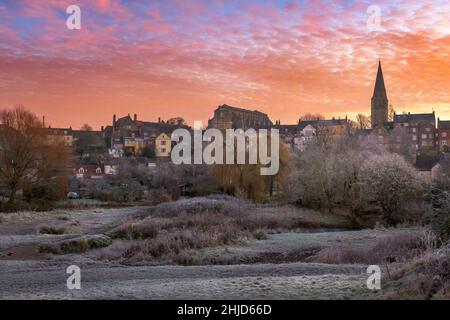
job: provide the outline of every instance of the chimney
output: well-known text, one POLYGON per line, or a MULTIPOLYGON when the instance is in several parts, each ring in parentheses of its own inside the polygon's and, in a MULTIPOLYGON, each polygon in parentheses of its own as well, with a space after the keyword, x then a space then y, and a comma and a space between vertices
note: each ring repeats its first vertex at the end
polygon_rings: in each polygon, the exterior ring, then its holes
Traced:
POLYGON ((137 115, 135 112, 134 117, 134 122, 138 123, 137 122, 137 115))
POLYGON ((103 133, 104 130, 104 126, 101 126, 101 130, 103 133))
POLYGON ((162 122, 161 121, 161 119, 162 118, 158 117, 158 123, 162 122))
POLYGON ((113 127, 115 127, 116 121, 116 116, 114 113, 113 118, 113 127))
POLYGON ((45 114, 42 118, 42 125, 44 129, 45 127, 45 114))

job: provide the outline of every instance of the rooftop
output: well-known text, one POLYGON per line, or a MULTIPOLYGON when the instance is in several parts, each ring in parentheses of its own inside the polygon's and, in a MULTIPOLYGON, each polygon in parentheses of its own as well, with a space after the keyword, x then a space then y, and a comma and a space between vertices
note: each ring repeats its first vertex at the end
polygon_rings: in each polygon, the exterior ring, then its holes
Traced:
POLYGON ((435 121, 435 115, 434 111, 431 113, 411 114, 412 113, 404 114, 395 114, 394 117, 394 122, 424 122, 435 121))
POLYGON ((218 109, 224 109, 241 112, 252 113, 256 113, 258 114, 267 116, 267 114, 261 112, 256 110, 249 110, 247 109, 230 106, 226 104, 219 106, 218 109))
POLYGON ((438 120, 438 129, 450 129, 450 120, 438 120))

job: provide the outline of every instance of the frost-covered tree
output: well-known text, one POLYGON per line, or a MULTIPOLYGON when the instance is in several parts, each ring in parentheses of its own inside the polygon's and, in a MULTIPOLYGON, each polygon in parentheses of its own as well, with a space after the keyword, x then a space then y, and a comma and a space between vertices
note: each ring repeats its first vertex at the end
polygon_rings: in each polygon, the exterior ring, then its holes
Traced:
POLYGON ((359 182, 361 189, 360 197, 368 204, 372 204, 379 207, 382 212, 383 221, 390 225, 395 225, 405 220, 408 214, 408 208, 414 203, 422 201, 424 190, 424 182, 418 175, 415 169, 409 164, 400 155, 394 154, 386 154, 379 156, 375 155, 370 157, 363 163, 359 176, 359 182))

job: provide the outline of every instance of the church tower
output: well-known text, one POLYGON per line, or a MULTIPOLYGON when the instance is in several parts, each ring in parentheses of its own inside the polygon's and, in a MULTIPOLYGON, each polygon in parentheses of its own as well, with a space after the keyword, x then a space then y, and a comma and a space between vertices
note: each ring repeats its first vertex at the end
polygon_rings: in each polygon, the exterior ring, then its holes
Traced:
POLYGON ((378 69, 374 91, 373 96, 371 100, 371 116, 372 128, 376 127, 380 124, 382 124, 388 121, 388 101, 384 81, 381 65, 381 61, 379 61, 378 69))

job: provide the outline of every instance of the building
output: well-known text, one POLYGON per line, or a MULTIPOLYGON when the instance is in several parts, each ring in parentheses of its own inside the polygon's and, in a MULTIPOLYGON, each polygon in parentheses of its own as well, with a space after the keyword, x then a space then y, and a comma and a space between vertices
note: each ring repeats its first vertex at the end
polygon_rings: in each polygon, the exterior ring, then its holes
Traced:
POLYGON ((241 129, 246 130, 251 128, 256 130, 264 127, 268 127, 273 125, 272 121, 268 118, 267 114, 257 111, 253 111, 245 109, 233 107, 225 104, 226 105, 219 106, 214 112, 214 116, 208 122, 208 128, 214 128, 222 130, 229 129, 241 129))
POLYGON ((271 128, 279 130, 280 140, 286 145, 292 148, 303 152, 308 144, 316 139, 318 135, 326 136, 331 139, 339 137, 347 133, 349 124, 347 117, 344 119, 338 119, 320 120, 322 119, 302 121, 295 125, 281 125, 280 121, 277 121, 276 124, 269 127, 271 128))
POLYGON ((416 162, 415 166, 418 171, 419 175, 425 179, 426 181, 430 182, 436 177, 438 169, 439 169, 439 157, 437 156, 423 155, 419 155, 416 162))
POLYGON ((393 121, 388 121, 388 101, 381 64, 381 60, 378 65, 378 70, 373 95, 371 101, 371 112, 372 130, 359 130, 358 134, 375 142, 380 146, 387 150, 401 154, 415 163, 418 155, 424 154, 436 157, 438 148, 437 133, 435 116, 435 112, 429 113, 413 114, 409 113, 399 114, 394 114, 393 121))
POLYGON ((158 154, 162 156, 168 152, 170 155, 171 147, 170 145, 162 147, 157 145, 156 140, 159 137, 160 142, 171 136, 172 132, 176 129, 181 128, 189 129, 189 127, 183 124, 182 118, 173 118, 170 123, 158 119, 158 122, 139 121, 135 113, 132 119, 129 113, 127 116, 117 119, 116 115, 113 115, 112 125, 102 128, 102 135, 109 149, 109 153, 115 157, 119 157, 125 152, 137 155, 152 157, 158 154), (159 136, 163 133, 167 136, 161 137, 159 136), (161 152, 162 148, 169 151, 161 152))
POLYGON ((73 134, 72 128, 53 128, 49 127, 45 129, 46 141, 48 145, 72 147, 74 139, 73 134))
POLYGON ((409 113, 405 114, 394 114, 394 128, 404 128, 407 133, 411 138, 411 142, 414 146, 416 150, 421 151, 428 151, 435 152, 437 148, 436 137, 437 133, 436 126, 435 112, 433 111, 432 113, 414 114, 409 113))
POLYGON ((380 125, 382 125, 388 121, 388 101, 381 64, 381 60, 379 62, 377 74, 373 95, 371 99, 371 118, 372 128, 376 128, 380 125))
POLYGON ((450 150, 450 121, 446 121, 440 120, 438 117, 438 126, 437 124, 438 130, 438 136, 437 143, 438 141, 439 150, 443 152, 449 152, 450 150))
POLYGON ((172 140, 171 142, 171 137, 165 133, 161 133, 155 140, 155 153, 156 157, 168 157, 170 156, 172 145, 171 147, 172 140))

